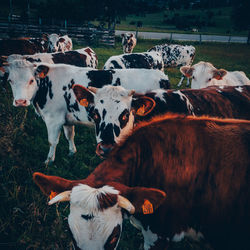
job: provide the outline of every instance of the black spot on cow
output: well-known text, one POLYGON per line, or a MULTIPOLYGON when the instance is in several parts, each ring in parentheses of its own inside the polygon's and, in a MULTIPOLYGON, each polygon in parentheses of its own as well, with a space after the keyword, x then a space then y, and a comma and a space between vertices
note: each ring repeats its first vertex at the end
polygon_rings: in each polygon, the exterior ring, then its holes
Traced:
POLYGON ((33 102, 35 105, 35 107, 37 103, 41 109, 43 109, 47 101, 47 97, 48 93, 51 100, 53 98, 52 87, 52 82, 50 81, 48 76, 44 77, 46 78, 39 79, 37 83, 38 83, 38 90, 33 101, 33 102))
POLYGON ((35 59, 30 57, 26 57, 25 59, 30 62, 32 63, 37 62, 41 62, 41 59, 37 58, 39 59, 35 59))
POLYGON ((117 225, 113 230, 111 234, 107 240, 104 246, 104 250, 111 250, 115 249, 120 237, 121 229, 120 225, 117 225))
POLYGON ((160 83, 160 88, 165 89, 170 89, 171 85, 170 87, 170 83, 169 80, 163 79, 161 79, 159 83, 160 83))
POLYGON ((99 101, 103 104, 105 102, 102 100, 99 101))
POLYGON ((62 63, 76 66, 81 67, 87 67, 87 63, 86 60, 87 56, 76 51, 67 51, 64 53, 58 53, 52 54, 52 59, 55 64, 62 63))
POLYGON ((187 54, 189 54, 189 50, 187 50, 187 54))
POLYGON ((122 66, 118 64, 115 60, 112 60, 111 63, 113 64, 113 68, 118 69, 122 69, 122 66))
POLYGON ((118 120, 119 120, 121 129, 125 127, 128 121, 129 117, 129 113, 128 109, 126 109, 119 115, 118 120))
POLYGON ((114 139, 113 128, 113 124, 110 124, 110 123, 103 129, 99 129, 101 130, 101 134, 100 136, 101 140, 105 142, 107 144, 113 144, 115 143, 114 139))
POLYGON ((126 65, 126 68, 144 68, 148 69, 152 68, 153 63, 153 59, 152 56, 147 56, 140 54, 128 54, 130 55, 125 55, 123 56, 125 65, 126 65))
MULTIPOLYGON (((65 100, 67 107, 68 112, 80 111, 79 106, 77 101, 75 100, 73 104, 71 104, 71 93, 70 93, 67 91, 66 90, 63 96, 65 100)), ((74 117, 78 120, 81 120, 77 117, 74 117)))
POLYGON ((68 89, 72 89, 72 88, 75 83, 74 79, 72 79, 68 85, 68 89))
POLYGON ((120 103, 120 101, 119 100, 115 100, 116 103, 120 103))
POLYGON ((61 89, 65 91, 67 88, 66 86, 62 86, 64 87, 61 89))
POLYGON ((120 133, 120 128, 116 125, 114 123, 114 130, 116 137, 118 137, 120 133))
POLYGON ((95 217, 91 214, 89 216, 88 214, 86 215, 82 214, 81 216, 84 220, 89 221, 87 220, 91 220, 95 217))
POLYGON ((120 86, 121 84, 120 78, 117 78, 113 86, 120 86))
POLYGON ((102 117, 103 121, 105 117, 107 112, 105 108, 103 111, 102 117))
POLYGON ((92 70, 88 72, 87 75, 90 81, 88 84, 88 86, 91 86, 99 88, 103 87, 105 85, 109 85, 111 84, 113 79, 113 75, 114 71, 110 70, 92 70))

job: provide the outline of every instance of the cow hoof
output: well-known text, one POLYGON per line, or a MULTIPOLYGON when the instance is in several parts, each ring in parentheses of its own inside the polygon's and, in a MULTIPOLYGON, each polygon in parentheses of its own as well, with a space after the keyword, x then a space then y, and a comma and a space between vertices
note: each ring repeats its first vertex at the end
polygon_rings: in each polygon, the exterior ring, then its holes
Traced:
POLYGON ((77 152, 71 151, 68 153, 69 158, 70 157, 75 156, 73 155, 77 152))
POLYGON ((51 159, 47 159, 45 162, 45 166, 47 167, 52 165, 54 161, 50 158, 51 159))

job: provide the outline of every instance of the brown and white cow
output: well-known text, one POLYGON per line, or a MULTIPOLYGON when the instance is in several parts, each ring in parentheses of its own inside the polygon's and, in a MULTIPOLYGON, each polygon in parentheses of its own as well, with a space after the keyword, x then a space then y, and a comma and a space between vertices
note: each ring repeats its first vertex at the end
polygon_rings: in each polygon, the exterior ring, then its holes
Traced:
POLYGON ((72 50, 73 45, 72 44, 72 40, 67 36, 69 35, 60 36, 57 34, 51 34, 49 35, 48 36, 48 52, 63 52, 67 51, 72 50))
POLYGON ((37 53, 42 53, 47 52, 48 48, 47 36, 43 36, 43 38, 30 38, 10 39, 6 39, 0 40, 0 56, 8 56, 12 54, 31 55, 37 53))
POLYGON ((180 68, 181 73, 185 75, 186 77, 191 78, 192 78, 191 87, 192 89, 196 89, 205 88, 209 86, 217 85, 218 86, 235 86, 250 85, 250 79, 248 78, 247 77, 245 73, 241 71, 234 71, 230 72, 225 70, 226 69, 218 69, 214 67, 211 63, 207 62, 200 61, 200 62, 192 66, 184 66, 180 68))
POLYGON ((134 33, 123 33, 122 35, 121 33, 122 41, 123 53, 132 53, 133 50, 136 45, 136 39, 134 33))
POLYGON ((35 182, 46 195, 57 195, 48 204, 52 204, 60 201, 70 201, 70 211, 68 222, 78 247, 82 249, 115 249, 119 240, 121 229, 122 213, 128 213, 134 226, 141 228, 144 238, 144 249, 166 249, 171 240, 175 241, 185 235, 184 231, 196 230, 199 237, 203 237, 216 249, 249 249, 250 223, 250 121, 201 117, 190 117, 167 115, 162 117, 158 117, 149 122, 141 123, 123 143, 115 148, 107 160, 103 161, 86 179, 70 181, 56 176, 49 176, 39 173, 34 173, 33 178, 35 182))
POLYGON ((96 137, 98 145, 96 150, 97 154, 103 157, 109 153, 115 143, 122 142, 139 121, 148 120, 157 115, 162 115, 168 112, 175 113, 198 116, 205 115, 216 117, 250 119, 250 86, 234 87, 210 87, 205 89, 195 90, 188 89, 180 90, 165 90, 161 89, 150 91, 144 95, 136 93, 132 95, 121 87, 110 86, 106 86, 100 89, 92 88, 87 89, 80 86, 75 86, 74 89, 79 104, 87 95, 89 106, 92 108, 88 110, 88 115, 94 120, 96 129, 96 137))

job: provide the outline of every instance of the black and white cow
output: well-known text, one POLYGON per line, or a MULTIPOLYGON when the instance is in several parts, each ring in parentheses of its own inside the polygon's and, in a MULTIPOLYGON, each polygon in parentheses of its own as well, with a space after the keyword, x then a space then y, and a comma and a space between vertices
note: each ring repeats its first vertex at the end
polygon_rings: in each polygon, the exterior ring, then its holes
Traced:
POLYGON ((72 50, 73 44, 72 46, 72 41, 67 35, 61 36, 60 36, 57 34, 51 34, 49 35, 48 36, 48 52, 63 52, 67 51, 72 50))
POLYGON ((204 88, 215 85, 220 86, 226 85, 227 86, 233 86, 250 85, 250 81, 247 77, 245 73, 241 71, 227 71, 224 69, 218 69, 214 67, 211 63, 207 62, 200 61, 200 62, 192 66, 181 66, 180 70, 182 74, 189 78, 192 78, 191 87, 193 89, 197 89, 204 88))
POLYGON ((122 41, 123 53, 132 53, 133 50, 136 45, 136 43, 137 41, 135 36, 134 33, 123 33, 122 35, 121 33, 122 41))
POLYGON ((123 54, 115 56, 112 56, 108 59, 104 65, 104 69, 121 69, 136 68, 157 69, 163 71, 164 69, 164 65, 162 57, 159 52, 145 52, 143 53, 123 54))
POLYGON ((100 89, 93 88, 85 89, 76 86, 73 90, 78 92, 76 95, 79 102, 88 95, 88 102, 90 106, 89 115, 95 121, 96 131, 96 137, 98 145, 96 151, 98 155, 105 156, 113 147, 115 143, 120 144, 127 136, 138 122, 144 120, 148 120, 158 115, 162 115, 168 112, 175 113, 198 116, 205 115, 216 117, 231 118, 250 119, 250 86, 234 87, 213 87, 197 90, 184 89, 186 90, 154 90, 149 92, 144 95, 134 93, 133 96, 122 87, 106 86, 100 89))
MULTIPOLYGON (((88 103, 82 100, 81 104, 86 106, 86 108, 78 104, 72 88, 74 84, 86 87, 89 86, 101 87, 106 84, 121 85, 128 89, 133 88, 141 92, 160 87, 168 83, 168 78, 164 73, 154 70, 140 70, 136 69, 118 70, 111 70, 107 71, 101 70, 95 70, 88 68, 82 68, 64 64, 35 64, 22 60, 16 60, 9 64, 8 69, 9 75, 8 80, 11 86, 14 98, 13 105, 17 107, 25 107, 33 104, 36 111, 42 118, 46 124, 48 133, 48 139, 50 144, 50 148, 46 162, 47 163, 54 161, 56 147, 59 141, 61 129, 63 126, 65 135, 69 143, 69 151, 71 155, 77 151, 74 142, 74 124, 80 123, 88 125, 93 124, 86 111, 89 107, 88 103)), ((132 91, 127 90, 126 96, 132 91)))
MULTIPOLYGON (((153 47, 148 50, 149 52, 153 51, 157 52, 161 54, 164 62, 164 66, 165 68, 169 67, 173 67, 190 66, 193 62, 195 55, 195 51, 196 53, 195 47, 188 45, 167 44, 162 44, 164 45, 157 45, 153 47)), ((178 84, 179 87, 181 85, 185 77, 184 74, 178 84)), ((187 78, 187 87, 189 84, 189 78, 187 78)))

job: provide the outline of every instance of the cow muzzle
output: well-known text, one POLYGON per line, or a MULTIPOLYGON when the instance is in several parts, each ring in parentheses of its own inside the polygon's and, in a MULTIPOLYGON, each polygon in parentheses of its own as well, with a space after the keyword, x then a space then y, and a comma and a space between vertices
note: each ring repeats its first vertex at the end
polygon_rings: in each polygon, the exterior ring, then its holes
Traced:
POLYGON ((101 143, 98 143, 96 149, 96 153, 99 157, 103 159, 107 158, 108 155, 112 150, 114 146, 113 144, 104 144, 103 142, 99 142, 101 143))
POLYGON ((23 99, 19 99, 14 101, 14 106, 19 107, 25 107, 29 106, 29 102, 27 100, 23 99))

